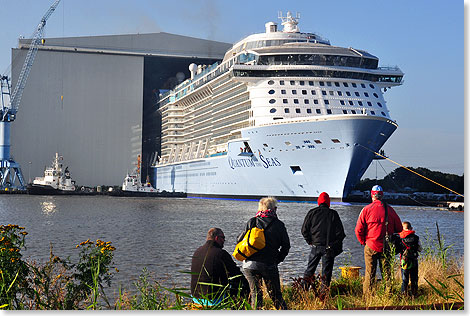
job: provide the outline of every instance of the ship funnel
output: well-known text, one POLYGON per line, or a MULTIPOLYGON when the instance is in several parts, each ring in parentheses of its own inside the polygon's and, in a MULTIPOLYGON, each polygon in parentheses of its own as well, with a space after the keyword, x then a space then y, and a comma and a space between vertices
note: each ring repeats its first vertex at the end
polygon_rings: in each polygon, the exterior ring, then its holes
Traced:
POLYGON ((265 25, 266 33, 270 33, 277 32, 277 23, 273 22, 267 22, 265 25))
POLYGON ((189 66, 189 70, 191 74, 191 80, 195 78, 194 77, 196 74, 196 72, 198 68, 196 64, 195 63, 191 63, 189 66))

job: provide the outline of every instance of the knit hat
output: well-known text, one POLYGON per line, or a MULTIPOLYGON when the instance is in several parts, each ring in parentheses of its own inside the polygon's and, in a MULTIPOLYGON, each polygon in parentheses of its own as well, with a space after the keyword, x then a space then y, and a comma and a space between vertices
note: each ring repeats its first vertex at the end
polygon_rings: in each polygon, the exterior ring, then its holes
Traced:
POLYGON ((329 195, 325 192, 322 192, 319 196, 317 200, 319 206, 320 205, 323 203, 326 203, 329 208, 330 206, 330 199, 329 195))
POLYGON ((371 190, 371 196, 377 195, 378 196, 382 197, 383 195, 383 191, 382 187, 378 185, 374 185, 371 190))

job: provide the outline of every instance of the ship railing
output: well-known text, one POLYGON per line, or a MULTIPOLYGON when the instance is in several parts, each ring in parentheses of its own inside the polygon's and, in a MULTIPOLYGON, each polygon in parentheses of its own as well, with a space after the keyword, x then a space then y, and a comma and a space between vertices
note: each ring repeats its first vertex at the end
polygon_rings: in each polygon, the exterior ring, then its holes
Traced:
POLYGON ((228 67, 222 70, 221 68, 217 69, 219 62, 217 62, 203 70, 202 72, 196 75, 193 79, 189 79, 178 85, 174 89, 167 92, 161 95, 161 99, 166 98, 166 103, 175 101, 183 97, 189 93, 195 90, 201 86, 227 72, 231 69, 228 67), (169 95, 173 94, 173 96, 169 95))
POLYGON ((397 66, 379 66, 381 67, 377 67, 377 70, 394 71, 400 71, 401 73, 401 69, 397 66))

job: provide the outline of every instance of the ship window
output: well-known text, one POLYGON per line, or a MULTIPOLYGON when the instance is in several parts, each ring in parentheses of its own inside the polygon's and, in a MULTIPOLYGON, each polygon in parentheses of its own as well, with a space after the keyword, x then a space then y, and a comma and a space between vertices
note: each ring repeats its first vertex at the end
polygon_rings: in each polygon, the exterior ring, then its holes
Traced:
POLYGON ((268 83, 268 85, 273 85, 274 83, 274 81, 273 80, 269 80, 268 83))
POLYGON ((341 91, 337 91, 338 96, 342 96, 342 92, 341 91))
POLYGON ((328 105, 329 104, 329 100, 324 100, 325 105, 328 105))
POLYGON ((377 102, 377 105, 380 107, 382 107, 382 104, 379 102, 377 102))
POLYGON ((352 85, 355 89, 357 87, 356 83, 352 83, 352 85))
POLYGON ((284 108, 284 112, 287 113, 289 113, 289 108, 284 108))
POLYGON ((300 113, 300 111, 301 113, 300 108, 297 108, 295 109, 296 113, 300 113))
POLYGON ((309 85, 312 86, 314 86, 314 82, 313 81, 309 81, 309 85))
POLYGON ((282 89, 281 92, 281 94, 286 94, 286 90, 282 89))
POLYGON ((316 109, 316 113, 319 114, 321 114, 321 110, 320 109, 316 109))
POLYGON ((297 94, 296 90, 292 90, 291 93, 295 95, 296 94, 297 94))
POLYGON ((292 170, 293 174, 297 174, 299 175, 303 174, 300 167, 298 166, 290 166, 291 170, 292 170))
POLYGON ((271 108, 270 111, 270 113, 275 113, 277 110, 275 108, 271 108))
POLYGON ((343 114, 347 114, 347 110, 343 110, 343 114))
POLYGON ((269 102, 270 104, 274 104, 276 101, 276 99, 270 99, 269 102))
POLYGON ((320 144, 322 143, 321 140, 315 139, 317 140, 314 140, 315 143, 320 144))
POLYGON ((273 94, 276 92, 272 89, 268 91, 269 94, 273 94))
POLYGON ((299 83, 302 87, 305 83, 304 81, 299 81, 299 83))
POLYGON ((355 110, 351 110, 352 115, 353 114, 356 114, 356 111, 355 110))
POLYGON ((283 117, 273 117, 273 120, 279 120, 283 119, 283 117))
POLYGON ((307 94, 307 90, 302 90, 302 94, 305 95, 307 94))
POLYGON ((316 91, 315 90, 311 90, 311 94, 314 95, 316 95, 316 91))
POLYGON ((372 106, 372 103, 369 101, 367 102, 368 106, 372 106))
POLYGON ((318 99, 314 99, 314 104, 319 104, 318 99))
POLYGON ((373 93, 374 97, 378 98, 378 97, 377 93, 373 93))
POLYGON ((361 87, 364 88, 366 88, 365 84, 361 83, 361 87))
POLYGON ((375 115, 375 111, 371 111, 371 114, 374 115, 375 115))
POLYGON ((355 92, 355 94, 358 98, 360 96, 359 92, 355 92))
POLYGON ((334 91, 329 91, 329 95, 333 96, 334 95, 334 91))
POLYGON ((340 87, 340 83, 339 82, 335 82, 335 86, 338 87, 340 87))
POLYGON ((291 80, 290 83, 290 85, 295 85, 295 81, 291 80))
POLYGON ((340 140, 338 139, 331 139, 333 143, 340 143, 340 140))
POLYGON ((308 99, 304 99, 304 104, 309 104, 309 100, 308 99))
POLYGON ((352 96, 351 95, 349 91, 346 91, 346 95, 348 96, 352 96))
POLYGON ((299 104, 299 100, 298 99, 294 99, 294 104, 299 104))
POLYGON ((332 83, 328 81, 327 83, 326 81, 327 85, 328 86, 332 86, 332 83))
POLYGON ((382 110, 381 114, 384 116, 386 116, 386 115, 382 110))
POLYGON ((286 104, 288 103, 288 100, 287 99, 283 99, 283 103, 286 104))
POLYGON ((369 97, 369 94, 366 92, 364 92, 365 97, 369 97))
POLYGON ((311 114, 312 112, 310 108, 309 108, 305 110, 308 112, 306 113, 311 114))
POLYGON ((332 113, 331 109, 327 109, 327 114, 332 114, 332 113))
POLYGON ((359 106, 363 106, 363 102, 362 101, 358 101, 359 106))
POLYGON ((324 82, 323 81, 319 81, 320 86, 324 86, 324 82))
POLYGON ((327 92, 323 90, 322 93, 322 95, 325 95, 326 97, 327 93, 327 92))
POLYGON ((369 84, 369 85, 372 89, 376 89, 375 88, 373 84, 369 84))
POLYGON ((340 100, 340 104, 342 105, 346 105, 345 104, 344 100, 340 100))
POLYGON ((348 101, 349 105, 353 106, 354 105, 353 101, 348 101))
POLYGON ((343 82, 344 87, 348 87, 348 84, 345 82, 343 82))
POLYGON ((284 83, 285 85, 284 80, 280 80, 279 84, 280 82, 280 85, 284 85, 284 83))

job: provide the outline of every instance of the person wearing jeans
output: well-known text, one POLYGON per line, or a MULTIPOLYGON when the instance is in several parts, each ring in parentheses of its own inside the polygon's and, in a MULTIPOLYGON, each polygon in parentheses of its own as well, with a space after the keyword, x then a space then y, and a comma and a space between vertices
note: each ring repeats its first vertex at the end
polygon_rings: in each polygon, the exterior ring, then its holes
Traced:
POLYGON ((244 260, 242 265, 243 271, 250 287, 251 305, 253 309, 259 309, 263 308, 262 279, 265 282, 269 295, 274 303, 276 309, 287 309, 287 305, 282 296, 278 264, 282 262, 288 254, 290 247, 290 241, 284 223, 278 219, 277 212, 277 200, 272 197, 264 197, 259 202, 258 211, 255 217, 252 218, 246 223, 244 231, 239 235, 237 243, 242 240, 246 232, 255 226, 264 230, 265 242, 265 247, 244 260))

